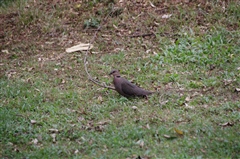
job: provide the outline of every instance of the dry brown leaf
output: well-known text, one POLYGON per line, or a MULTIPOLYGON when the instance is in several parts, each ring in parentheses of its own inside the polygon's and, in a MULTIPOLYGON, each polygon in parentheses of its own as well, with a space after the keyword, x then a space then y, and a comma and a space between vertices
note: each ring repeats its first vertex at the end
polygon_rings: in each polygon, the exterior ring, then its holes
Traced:
POLYGON ((36 124, 38 122, 35 120, 30 120, 31 124, 36 124))
POLYGON ((190 107, 187 103, 184 103, 185 107, 190 109, 194 109, 191 105, 190 107))
POLYGON ((103 102, 102 96, 98 96, 98 100, 99 102, 103 102))
POLYGON ((101 121, 96 124, 98 125, 107 125, 110 121, 111 120, 107 120, 105 121, 101 121))
POLYGON ((34 139, 29 143, 32 144, 37 145, 38 141, 38 139, 34 139))
POLYGON ((166 138, 171 138, 171 136, 164 134, 166 135, 162 135, 166 138))
POLYGON ((137 143, 142 149, 144 145, 144 141, 142 140, 138 140, 137 143))
POLYGON ((3 53, 9 54, 9 51, 7 50, 1 50, 2 54, 3 53))
POLYGON ((56 134, 54 133, 50 135, 52 137, 53 141, 54 144, 56 141, 56 134))
POLYGON ((150 127, 148 123, 146 126, 146 128, 150 130, 150 127))
POLYGON ((202 149, 199 149, 204 153, 206 153, 206 150, 202 149))
POLYGON ((150 0, 149 3, 150 3, 151 7, 155 8, 156 7, 150 0))
POLYGON ((78 117, 78 122, 80 122, 85 120, 84 117, 78 117))
POLYGON ((28 71, 29 72, 33 70, 35 68, 31 67, 27 69, 28 71))
POLYGON ((219 125, 224 127, 229 126, 233 126, 234 124, 229 122, 225 122, 227 123, 219 124, 219 125))
POLYGON ((76 110, 67 108, 67 111, 72 112, 72 113, 77 112, 76 110))
POLYGON ((235 88, 235 92, 240 92, 240 88, 235 88))
POLYGON ((52 133, 58 133, 59 131, 60 130, 56 129, 53 128, 48 130, 52 133))
POLYGON ((223 81, 225 86, 230 84, 236 81, 236 79, 224 79, 223 81))
POLYGON ((118 27, 114 24, 113 23, 113 27, 118 30, 118 27))
POLYGON ((178 138, 176 136, 172 136, 168 135, 164 134, 166 135, 162 135, 166 138, 169 139, 173 139, 178 138))
POLYGON ((173 15, 171 14, 164 14, 162 17, 162 19, 167 19, 171 17, 173 15))
POLYGON ((190 96, 187 96, 185 99, 186 102, 189 102, 190 100, 190 96))
POLYGON ((74 152, 74 154, 77 154, 79 151, 77 148, 74 152))
POLYGON ((93 48, 93 45, 91 44, 87 44, 81 43, 79 44, 74 46, 66 49, 67 54, 68 53, 71 53, 77 51, 85 51, 89 49, 89 50, 93 48))
POLYGON ((190 96, 192 97, 199 96, 203 96, 201 93, 195 92, 190 96))
POLYGON ((133 111, 134 110, 137 110, 139 108, 136 106, 132 106, 133 111))
POLYGON ((13 151, 17 152, 21 152, 20 151, 18 148, 14 148, 13 151))
POLYGON ((182 131, 178 129, 174 128, 175 132, 180 135, 183 135, 183 131, 182 131))
POLYGON ((162 105, 163 105, 167 104, 169 100, 163 101, 158 100, 160 101, 158 102, 162 105))

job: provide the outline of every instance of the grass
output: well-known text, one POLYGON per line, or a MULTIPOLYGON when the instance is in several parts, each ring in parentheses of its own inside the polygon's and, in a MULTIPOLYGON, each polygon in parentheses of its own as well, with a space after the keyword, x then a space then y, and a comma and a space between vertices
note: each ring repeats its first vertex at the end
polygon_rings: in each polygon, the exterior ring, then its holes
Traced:
POLYGON ((59 1, 59 3, 39 2, 18 0, 8 3, 2 2, 0 11, 1 23, 0 40, 1 44, 0 63, 0 158, 139 158, 194 158, 239 158, 240 110, 239 93, 237 89, 240 85, 240 57, 239 2, 186 2, 178 3, 174 1, 162 3, 156 1, 152 1, 156 8, 151 7, 148 1, 139 3, 134 1, 123 5, 113 1, 93 1, 88 3, 59 1), (65 53, 65 49, 81 42, 87 43, 92 37, 99 22, 102 28, 94 42, 93 54, 88 57, 88 67, 92 76, 109 85, 113 81, 107 75, 112 68, 120 69, 123 76, 144 88, 154 91, 160 91, 145 99, 128 99, 120 96, 114 91, 99 87, 88 81, 83 66, 84 53, 78 52, 69 54, 65 53), (115 7, 118 12, 109 17, 105 23, 102 19, 115 7), (144 37, 129 37, 133 35, 142 34, 150 32, 155 34, 144 37), (169 19, 160 18, 165 14, 173 14, 169 19), (89 19, 98 20, 91 24, 89 19), (182 131, 182 136, 175 129, 182 131))

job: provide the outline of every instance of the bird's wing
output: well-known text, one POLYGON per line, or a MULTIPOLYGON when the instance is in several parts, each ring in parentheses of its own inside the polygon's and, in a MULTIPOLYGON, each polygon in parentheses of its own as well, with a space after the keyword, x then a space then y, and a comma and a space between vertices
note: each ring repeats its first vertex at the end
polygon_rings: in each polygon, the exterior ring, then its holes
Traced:
POLYGON ((137 86, 133 84, 126 80, 124 80, 124 83, 123 81, 121 85, 122 91, 122 92, 130 96, 134 96, 138 94, 137 93, 136 90, 137 86))
POLYGON ((125 80, 126 81, 122 82, 121 87, 122 92, 130 96, 145 96, 151 94, 152 94, 152 92, 145 90, 137 86, 132 83, 131 83, 125 79, 125 80))

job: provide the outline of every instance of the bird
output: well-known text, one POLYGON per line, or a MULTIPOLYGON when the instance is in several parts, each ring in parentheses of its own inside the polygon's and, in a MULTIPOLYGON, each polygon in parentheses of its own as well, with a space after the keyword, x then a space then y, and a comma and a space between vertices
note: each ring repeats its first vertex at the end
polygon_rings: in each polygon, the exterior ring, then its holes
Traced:
POLYGON ((145 90, 137 86, 130 82, 126 79, 122 77, 121 76, 119 70, 114 69, 114 70, 111 71, 109 75, 112 75, 113 77, 113 83, 116 91, 121 95, 127 98, 134 97, 143 97, 147 98, 147 96, 153 93, 153 92, 145 90))

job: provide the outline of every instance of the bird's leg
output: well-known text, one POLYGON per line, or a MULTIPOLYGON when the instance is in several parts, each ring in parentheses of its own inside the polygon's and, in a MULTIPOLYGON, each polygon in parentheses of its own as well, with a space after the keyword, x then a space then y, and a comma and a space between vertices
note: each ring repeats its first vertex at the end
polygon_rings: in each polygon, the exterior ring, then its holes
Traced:
POLYGON ((147 95, 143 95, 143 99, 144 97, 147 101, 148 100, 148 96, 147 95))

